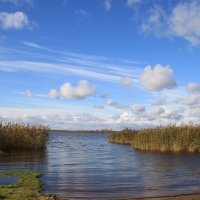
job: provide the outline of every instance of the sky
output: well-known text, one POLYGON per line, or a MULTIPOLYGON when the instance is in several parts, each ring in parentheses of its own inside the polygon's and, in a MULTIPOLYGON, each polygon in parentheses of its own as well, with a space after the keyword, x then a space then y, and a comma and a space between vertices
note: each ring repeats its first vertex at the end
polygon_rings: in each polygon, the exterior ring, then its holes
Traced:
POLYGON ((200 21, 200 0, 194 0, 69 0, 0 0, 0 122, 4 123, 13 122, 48 125, 53 129, 89 130, 110 128, 116 130, 127 128, 138 129, 170 124, 199 123, 200 117, 200 21))

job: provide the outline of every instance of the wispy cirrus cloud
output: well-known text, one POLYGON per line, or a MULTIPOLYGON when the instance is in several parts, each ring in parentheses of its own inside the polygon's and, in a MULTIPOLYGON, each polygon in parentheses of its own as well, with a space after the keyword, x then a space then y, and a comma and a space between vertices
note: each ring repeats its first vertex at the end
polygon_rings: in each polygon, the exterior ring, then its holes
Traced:
POLYGON ((62 74, 67 73, 82 77, 86 77, 93 78, 99 80, 118 83, 122 76, 128 76, 133 79, 138 79, 138 76, 142 73, 142 69, 139 67, 135 67, 132 65, 141 65, 141 63, 136 61, 127 60, 110 58, 102 56, 95 56, 91 55, 79 54, 63 51, 58 51, 35 43, 29 42, 22 42, 28 49, 24 50, 23 48, 19 49, 0 49, 4 55, 2 60, 0 62, 0 71, 8 71, 12 72, 20 71, 43 72, 62 74), (35 58, 41 58, 40 61, 35 61, 34 62, 35 58), (24 60, 24 54, 28 59, 24 60), (15 58, 11 59, 11 56, 15 56, 15 58), (45 58, 45 62, 41 60, 45 58), (33 52, 32 49, 37 50, 33 52))
POLYGON ((104 0, 104 2, 105 10, 108 11, 111 9, 112 5, 112 0, 104 0))
POLYGON ((29 5, 27 6, 33 6, 34 4, 34 0, 0 0, 0 3, 10 3, 15 5, 18 6, 27 5, 25 6, 29 5))

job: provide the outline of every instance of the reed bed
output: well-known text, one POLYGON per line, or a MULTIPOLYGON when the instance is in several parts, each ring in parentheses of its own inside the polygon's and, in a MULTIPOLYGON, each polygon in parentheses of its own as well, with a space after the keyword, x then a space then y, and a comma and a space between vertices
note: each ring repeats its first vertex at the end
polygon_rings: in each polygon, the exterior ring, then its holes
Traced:
POLYGON ((162 127, 162 126, 154 128, 144 129, 136 131, 137 130, 129 130, 128 134, 122 132, 118 134, 113 134, 109 139, 110 142, 129 144, 130 144, 135 148, 141 150, 148 151, 175 152, 200 152, 200 124, 196 125, 188 124, 190 125, 184 125, 178 126, 174 125, 170 125, 166 127, 162 127))
POLYGON ((126 128, 127 129, 123 129, 123 130, 112 134, 108 139, 109 142, 121 144, 132 144, 136 134, 138 134, 138 131, 134 130, 133 130, 126 128))
POLYGON ((27 125, 15 123, 9 123, 5 124, 0 124, 0 151, 32 151, 44 149, 48 140, 48 138, 49 128, 45 126, 41 125, 31 125, 29 124, 27 125))

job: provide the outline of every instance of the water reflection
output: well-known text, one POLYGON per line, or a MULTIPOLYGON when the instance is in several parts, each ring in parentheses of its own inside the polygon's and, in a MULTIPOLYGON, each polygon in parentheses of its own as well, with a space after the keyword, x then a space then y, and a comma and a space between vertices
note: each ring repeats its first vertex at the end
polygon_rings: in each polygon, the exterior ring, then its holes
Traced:
POLYGON ((40 151, 36 152, 20 152, 4 153, 0 154, 0 169, 2 170, 13 169, 18 170, 16 169, 22 170, 20 169, 36 170, 40 170, 45 166, 47 162, 46 151, 40 151))
POLYGON ((136 151, 131 147, 126 145, 111 144, 106 142, 107 135, 89 134, 79 134, 51 133, 51 141, 48 146, 46 154, 29 154, 23 155, 18 153, 4 157, 0 156, 0 169, 5 168, 26 168, 43 172, 42 180, 44 183, 44 192, 54 193, 71 199, 84 198, 88 199, 90 198, 99 199, 97 198, 107 199, 111 197, 115 199, 120 198, 168 195, 199 192, 200 186, 200 154, 173 154, 151 153, 147 153, 136 151))

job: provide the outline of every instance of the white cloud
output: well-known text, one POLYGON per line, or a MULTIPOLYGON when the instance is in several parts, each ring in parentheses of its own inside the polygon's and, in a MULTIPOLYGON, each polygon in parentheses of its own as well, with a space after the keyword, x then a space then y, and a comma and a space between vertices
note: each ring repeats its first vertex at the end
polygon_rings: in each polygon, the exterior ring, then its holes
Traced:
POLYGON ((118 102, 117 102, 112 99, 108 99, 106 103, 108 106, 117 106, 118 104, 118 102))
POLYGON ((20 11, 14 13, 0 12, 0 25, 2 29, 21 29, 25 27, 29 26, 29 21, 27 15, 20 11))
POLYGON ((34 94, 29 90, 24 91, 26 92, 16 92, 13 94, 25 96, 28 97, 32 97, 36 95, 34 94))
POLYGON ((61 96, 66 97, 64 98, 75 99, 83 99, 89 96, 91 96, 95 94, 96 90, 96 86, 94 85, 90 85, 88 81, 84 80, 80 80, 78 83, 78 86, 74 87, 68 82, 62 85, 60 89, 61 96))
POLYGON ((192 91, 199 92, 200 90, 200 84, 194 83, 190 83, 187 85, 187 89, 190 91, 192 91))
POLYGON ((152 112, 154 113, 152 114, 159 115, 165 112, 165 109, 163 107, 159 107, 157 108, 152 112))
POLYGON ((160 6, 156 5, 151 9, 150 8, 150 13, 145 21, 144 20, 141 26, 142 31, 146 33, 152 32, 153 33, 158 37, 164 36, 168 35, 168 29, 166 29, 167 25, 168 26, 167 22, 168 18, 165 13, 163 9, 160 6), (164 33, 163 28, 165 28, 165 30, 165 32, 164 33))
POLYGON ((139 113, 144 112, 146 109, 144 105, 142 105, 136 104, 138 105, 133 105, 132 108, 133 111, 139 113))
POLYGON ((89 15, 87 11, 81 8, 80 9, 76 9, 75 12, 77 15, 85 17, 88 17, 89 15))
POLYGON ((133 79, 129 77, 123 77, 120 79, 120 83, 124 86, 131 86, 133 83, 133 79))
POLYGON ((127 104, 118 104, 116 107, 116 108, 121 109, 129 109, 130 106, 127 104))
POLYGON ((33 0, 0 0, 0 4, 1 2, 4 3, 11 3, 17 6, 26 5, 33 6, 33 0))
POLYGON ((125 112, 120 115, 120 120, 123 121, 131 121, 133 119, 133 115, 132 117, 131 113, 125 112))
POLYGON ((131 107, 127 104, 121 104, 116 101, 112 99, 108 99, 106 102, 107 105, 115 108, 116 109, 128 109, 131 107))
POLYGON ((97 109, 104 109, 104 106, 103 105, 95 104, 92 106, 97 109))
POLYGON ((193 1, 183 2, 179 4, 174 8, 171 16, 169 21, 170 21, 171 34, 182 37, 190 42, 191 44, 196 45, 200 44, 200 28, 199 30, 200 24, 200 11, 199 13, 200 7, 200 2, 196 0, 191 0, 193 1))
POLYGON ((152 102, 153 105, 163 105, 165 103, 164 99, 154 99, 152 102))
POLYGON ((104 0, 104 4, 106 11, 109 11, 110 10, 112 5, 111 2, 113 0, 104 0))
POLYGON ((28 90, 24 92, 24 96, 28 97, 32 97, 33 95, 33 93, 29 90, 28 90))
POLYGON ((199 45, 200 43, 200 11, 199 13, 200 7, 200 2, 196 0, 193 0, 189 1, 181 2, 175 6, 170 14, 166 14, 166 13, 161 7, 157 6, 155 6, 151 13, 142 25, 142 30, 145 32, 152 32, 161 37, 181 37, 188 41, 193 45, 199 45))
POLYGON ((198 94, 194 94, 190 96, 185 98, 184 100, 183 98, 183 103, 187 105, 191 105, 190 106, 198 104, 200 100, 200 98, 198 94))
POLYGON ((141 2, 141 0, 127 0, 127 6, 132 7, 133 7, 137 4, 141 2))
POLYGON ((158 64, 153 68, 150 66, 145 67, 143 75, 140 77, 140 81, 145 88, 146 89, 152 91, 160 91, 164 89, 171 89, 175 87, 176 85, 176 80, 172 77, 172 73, 173 71, 170 67, 166 67, 159 64, 158 64))
POLYGON ((49 97, 54 99, 59 98, 59 95, 57 91, 58 90, 52 89, 49 91, 49 97))
POLYGON ((170 119, 173 120, 177 120, 181 118, 183 116, 177 111, 179 110, 174 110, 167 108, 165 108, 164 112, 160 113, 162 118, 170 119))

